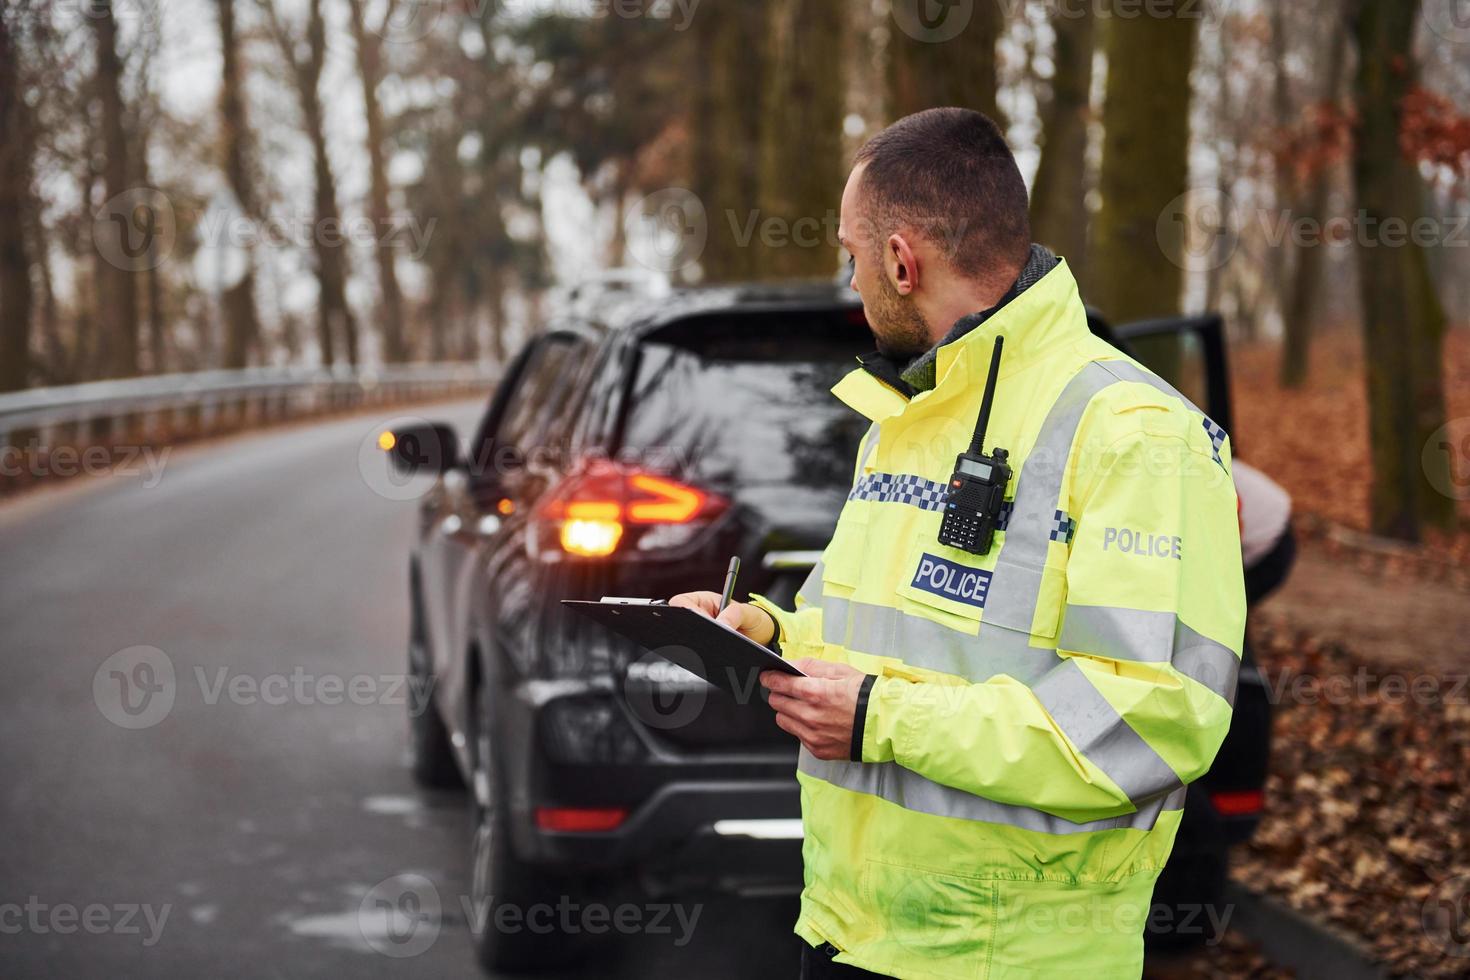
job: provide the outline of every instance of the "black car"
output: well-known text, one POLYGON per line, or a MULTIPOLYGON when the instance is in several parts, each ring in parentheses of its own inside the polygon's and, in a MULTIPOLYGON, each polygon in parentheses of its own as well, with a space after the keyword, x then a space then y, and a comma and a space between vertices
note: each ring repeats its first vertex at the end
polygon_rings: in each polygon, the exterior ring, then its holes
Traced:
MULTIPOLYGON (((398 430, 391 455, 400 471, 440 474, 424 501, 410 569, 412 624, 408 659, 418 697, 411 710, 414 774, 424 786, 470 785, 474 809, 473 900, 520 906, 602 894, 622 881, 662 890, 698 886, 753 893, 796 892, 801 882, 799 799, 794 773, 797 745, 757 695, 744 704, 559 606, 560 598, 653 597, 719 587, 730 555, 742 558, 740 592, 760 592, 787 607, 829 538, 851 482, 856 446, 868 423, 827 393, 872 342, 861 308, 845 287, 817 285, 688 289, 654 302, 611 298, 599 314, 567 318, 533 339, 511 364, 476 431, 463 448, 447 426, 428 424, 398 430)), ((1211 870, 1203 875, 1182 839, 1171 866, 1189 869, 1187 890, 1211 882, 1227 838, 1248 834, 1255 817, 1240 804, 1264 782, 1267 720, 1264 688, 1249 670, 1243 675, 1234 729, 1214 773, 1193 790, 1188 806, 1209 818, 1196 850, 1211 870), (1210 797, 1214 790, 1233 794, 1224 815, 1210 797)), ((573 937, 485 928, 476 936, 483 965, 491 969, 546 967, 574 952, 573 937)))

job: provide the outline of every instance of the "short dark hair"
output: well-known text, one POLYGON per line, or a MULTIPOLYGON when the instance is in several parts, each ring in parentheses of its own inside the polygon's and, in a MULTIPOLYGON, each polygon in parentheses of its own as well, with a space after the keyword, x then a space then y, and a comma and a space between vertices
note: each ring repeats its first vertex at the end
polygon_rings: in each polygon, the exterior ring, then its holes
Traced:
POLYGON ((854 164, 865 164, 860 191, 871 201, 879 245, 895 230, 909 226, 948 245, 947 256, 957 272, 969 278, 989 279, 999 272, 1017 273, 1028 257, 1030 238, 1027 190, 1015 160, 998 126, 983 113, 961 108, 947 107, 924 110, 901 118, 870 139, 858 152, 854 164))

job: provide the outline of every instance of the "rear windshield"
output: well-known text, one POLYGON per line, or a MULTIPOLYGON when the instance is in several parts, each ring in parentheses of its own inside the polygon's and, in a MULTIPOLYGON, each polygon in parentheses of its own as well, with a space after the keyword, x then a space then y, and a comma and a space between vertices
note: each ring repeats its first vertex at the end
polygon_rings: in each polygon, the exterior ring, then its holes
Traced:
POLYGON ((678 473, 716 489, 778 484, 822 490, 847 489, 851 481, 857 446, 869 422, 834 398, 828 389, 857 365, 855 357, 873 346, 866 327, 839 314, 814 316, 752 316, 693 321, 653 334, 640 346, 641 356, 624 437, 624 447, 646 453, 649 460, 664 460, 678 473))

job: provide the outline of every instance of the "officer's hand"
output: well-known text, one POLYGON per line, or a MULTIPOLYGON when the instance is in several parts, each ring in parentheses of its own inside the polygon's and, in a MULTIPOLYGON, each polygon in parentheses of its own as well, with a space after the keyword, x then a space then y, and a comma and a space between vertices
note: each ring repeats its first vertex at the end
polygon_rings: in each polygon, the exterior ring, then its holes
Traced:
POLYGON ((677 595, 669 600, 669 605, 693 609, 734 628, 750 639, 762 645, 767 645, 774 635, 775 625, 771 616, 755 605, 748 603, 731 602, 721 614, 719 610, 720 594, 708 591, 699 591, 677 595))
POLYGON ((769 702, 775 710, 777 725, 796 736, 812 755, 822 760, 848 760, 850 755, 856 705, 865 674, 850 665, 811 658, 803 658, 794 662, 809 677, 796 677, 777 671, 763 671, 760 676, 761 684, 770 691, 769 702))

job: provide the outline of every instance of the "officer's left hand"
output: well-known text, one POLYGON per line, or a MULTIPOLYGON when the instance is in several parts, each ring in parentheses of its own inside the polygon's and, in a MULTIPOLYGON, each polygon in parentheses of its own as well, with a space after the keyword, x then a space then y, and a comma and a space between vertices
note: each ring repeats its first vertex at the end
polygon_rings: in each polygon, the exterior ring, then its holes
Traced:
POLYGON ((811 754, 822 760, 849 760, 857 697, 866 674, 849 665, 811 658, 803 658, 793 663, 809 677, 796 677, 776 671, 763 671, 760 676, 760 683, 770 691, 769 702, 775 710, 778 726, 796 736, 811 754))

